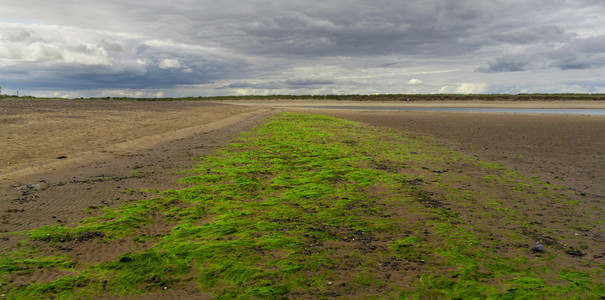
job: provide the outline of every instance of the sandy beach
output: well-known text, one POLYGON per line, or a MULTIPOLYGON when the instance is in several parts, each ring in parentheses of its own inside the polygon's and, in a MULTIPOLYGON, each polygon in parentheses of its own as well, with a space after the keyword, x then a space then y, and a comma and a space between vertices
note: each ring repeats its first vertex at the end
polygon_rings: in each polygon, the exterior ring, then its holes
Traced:
MULTIPOLYGON (((317 103, 306 101, 209 102, 177 101, 109 101, 31 100, 0 100, 0 231, 11 232, 63 224, 74 224, 80 220, 98 214, 105 208, 118 207, 127 201, 155 197, 154 190, 176 189, 186 186, 175 181, 184 175, 177 173, 195 166, 199 158, 211 154, 227 144, 241 132, 248 130, 276 113, 287 111, 326 115, 398 130, 417 136, 433 138, 438 143, 472 157, 503 165, 518 172, 575 191, 569 200, 578 201, 580 209, 590 209, 591 205, 602 205, 605 193, 605 138, 605 116, 444 112, 428 112, 322 109, 313 108, 317 103)), ((78 261, 85 263, 108 262, 134 245, 130 243, 110 244, 102 250, 94 244, 79 246, 78 261)), ((601 102, 564 102, 501 103, 468 102, 455 105, 471 107, 482 105, 489 107, 515 106, 522 107, 605 108, 601 102)), ((18 235, 8 235, 0 240, 0 251, 11 251, 23 237, 18 235)), ((545 222, 567 224, 569 216, 546 216, 545 222)), ((431 103, 413 103, 419 105, 451 107, 454 103, 431 103)), ((369 103, 346 103, 338 101, 321 105, 361 105, 369 103)), ((370 103, 374 106, 410 105, 406 103, 370 103)), ((150 227, 154 234, 169 229, 150 227)))
MULTIPOLYGON (((495 113, 424 112, 310 109, 299 106, 318 106, 312 101, 265 101, 230 103, 215 103, 182 101, 156 102, 32 100, 2 100, 1 105, 0 126, 0 208, 4 230, 21 230, 52 224, 58 220, 73 221, 82 216, 78 211, 116 197, 120 189, 155 188, 169 188, 178 177, 166 170, 176 171, 191 167, 194 159, 227 144, 240 131, 250 129, 254 124, 279 111, 295 111, 333 116, 378 126, 390 127, 417 135, 433 137, 445 145, 479 159, 502 164, 523 173, 588 194, 605 195, 605 138, 605 117, 593 116, 499 114, 495 113), (121 180, 108 180, 108 178, 125 178, 121 180)), ((527 107, 581 107, 602 108, 605 104, 598 102, 532 102, 513 105, 527 107)), ((479 106, 500 107, 512 104, 502 103, 431 103, 412 104, 434 106, 479 106)), ((332 101, 321 105, 363 105, 368 103, 332 101)), ((409 105, 409 103, 370 103, 376 106, 409 105)))
MULTIPOLYGON (((0 119, 2 143, 0 145, 0 204, 2 231, 25 230, 47 225, 77 221, 87 216, 86 207, 100 208, 117 203, 113 200, 142 197, 142 195, 125 193, 127 189, 161 189, 178 187, 175 181, 179 176, 173 173, 193 166, 197 157, 210 154, 218 148, 225 145, 241 131, 250 129, 254 124, 272 114, 273 109, 236 106, 199 102, 149 102, 4 100, 0 103, 1 111, 0 119)), ((0 241, 0 249, 5 242, 12 243, 19 239, 0 241)))

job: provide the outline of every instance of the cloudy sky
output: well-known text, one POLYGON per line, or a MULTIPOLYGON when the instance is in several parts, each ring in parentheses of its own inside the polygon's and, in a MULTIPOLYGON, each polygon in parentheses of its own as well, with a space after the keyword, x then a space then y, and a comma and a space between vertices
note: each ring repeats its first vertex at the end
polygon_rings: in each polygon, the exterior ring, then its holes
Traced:
POLYGON ((363 94, 386 93, 479 93, 605 92, 605 0, 427 0, 417 1, 365 0, 170 0, 51 0, 3 0, 0 4, 0 85, 4 94, 72 97, 111 96, 168 97, 248 94, 363 94))

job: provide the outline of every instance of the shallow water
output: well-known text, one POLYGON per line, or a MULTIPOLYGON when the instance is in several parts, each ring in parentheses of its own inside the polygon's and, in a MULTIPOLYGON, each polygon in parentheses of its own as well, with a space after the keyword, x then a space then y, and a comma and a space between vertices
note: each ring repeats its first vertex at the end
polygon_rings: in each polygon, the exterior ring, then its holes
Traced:
POLYGON ((482 112, 505 113, 544 114, 556 114, 579 115, 605 115, 605 109, 585 109, 555 108, 475 108, 465 108, 443 107, 386 107, 364 106, 320 106, 311 108, 324 109, 341 109, 364 110, 376 110, 399 111, 427 111, 450 112, 482 112))

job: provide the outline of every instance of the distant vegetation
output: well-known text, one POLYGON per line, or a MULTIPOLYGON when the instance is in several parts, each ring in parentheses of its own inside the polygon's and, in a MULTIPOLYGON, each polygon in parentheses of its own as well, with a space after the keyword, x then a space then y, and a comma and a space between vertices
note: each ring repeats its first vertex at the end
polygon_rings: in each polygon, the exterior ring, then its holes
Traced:
MULTIPOLYGON (((359 101, 466 101, 470 100, 493 101, 572 101, 576 100, 593 101, 600 101, 605 100, 605 94, 384 94, 368 95, 353 94, 349 95, 256 95, 234 96, 183 97, 179 98, 141 98, 119 97, 104 97, 76 98, 72 100, 117 100, 121 101, 125 100, 136 101, 176 101, 180 100, 209 101, 238 100, 244 101, 251 100, 277 100, 281 99, 296 100, 315 100, 319 101, 324 100, 359 101)), ((0 95, 0 99, 7 98, 16 98, 16 96, 4 95, 0 95)), ((33 99, 51 99, 49 98, 39 98, 28 96, 18 98, 33 99)))
POLYGON ((53 99, 51 98, 39 98, 31 96, 25 96, 7 95, 0 95, 0 100, 3 99, 16 99, 14 98, 23 99, 53 99))
POLYGON ((305 100, 338 100, 361 101, 440 101, 446 100, 455 101, 475 100, 494 101, 528 101, 577 100, 605 100, 605 94, 508 94, 409 94, 388 94, 366 95, 352 94, 354 95, 279 95, 257 96, 228 96, 206 97, 191 98, 191 99, 214 100, 273 100, 282 99, 305 100))

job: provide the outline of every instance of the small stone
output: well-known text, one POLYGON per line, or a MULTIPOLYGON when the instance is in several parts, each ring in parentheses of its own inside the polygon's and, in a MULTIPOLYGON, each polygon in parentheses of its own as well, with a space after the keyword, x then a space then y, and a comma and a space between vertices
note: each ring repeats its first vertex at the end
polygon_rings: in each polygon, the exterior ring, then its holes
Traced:
POLYGON ((539 244, 534 246, 530 249, 534 252, 542 253, 544 252, 544 248, 542 244, 539 244))
POLYGON ((57 157, 57 159, 65 159, 68 157, 66 156, 61 156, 57 157))
POLYGON ((577 249, 571 248, 570 249, 566 251, 566 254, 573 256, 580 257, 584 256, 586 254, 581 251, 577 249))

